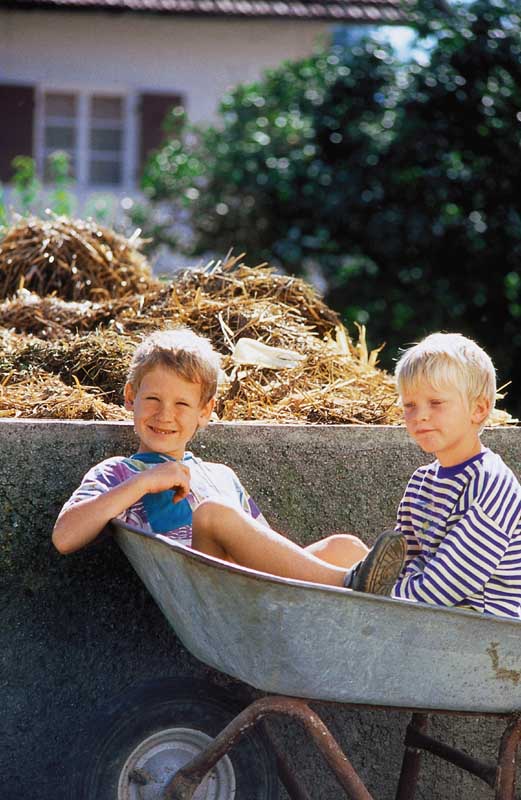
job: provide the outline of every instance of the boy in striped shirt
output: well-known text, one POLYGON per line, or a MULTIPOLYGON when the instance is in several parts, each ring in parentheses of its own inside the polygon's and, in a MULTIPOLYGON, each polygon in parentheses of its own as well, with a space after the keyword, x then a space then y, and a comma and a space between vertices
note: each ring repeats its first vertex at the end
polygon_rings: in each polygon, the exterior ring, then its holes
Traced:
POLYGON ((461 335, 435 333, 403 353, 396 369, 397 386, 403 407, 407 432, 423 450, 436 456, 434 462, 415 471, 409 482, 399 507, 396 530, 404 535, 408 543, 405 567, 393 590, 393 597, 467 609, 488 614, 511 617, 521 617, 521 488, 516 478, 499 456, 481 444, 479 435, 494 405, 496 393, 495 372, 491 359, 477 344, 461 335))

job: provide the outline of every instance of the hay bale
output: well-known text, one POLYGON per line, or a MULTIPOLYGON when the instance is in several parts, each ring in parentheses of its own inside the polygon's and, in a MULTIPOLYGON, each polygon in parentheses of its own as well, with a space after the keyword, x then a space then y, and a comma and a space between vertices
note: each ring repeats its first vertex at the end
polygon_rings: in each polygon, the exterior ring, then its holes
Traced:
POLYGON ((130 240, 90 220, 71 219, 64 217, 54 217, 44 220, 34 217, 21 220, 7 232, 0 244, 0 299, 13 297, 20 288, 25 288, 43 297, 52 294, 69 301, 108 300, 143 291, 157 283, 152 277, 147 261, 137 248, 139 240, 130 240))

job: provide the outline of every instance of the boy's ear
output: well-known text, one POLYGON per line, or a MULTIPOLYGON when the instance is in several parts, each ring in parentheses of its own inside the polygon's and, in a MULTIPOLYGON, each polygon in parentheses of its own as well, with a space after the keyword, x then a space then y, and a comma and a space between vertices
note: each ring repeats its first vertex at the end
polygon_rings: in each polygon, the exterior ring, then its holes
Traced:
POLYGON ((198 422, 198 428, 200 429, 206 427, 210 419, 213 410, 215 405, 215 397, 213 397, 202 407, 199 413, 198 422))
POLYGON ((474 403, 471 417, 472 421, 481 426, 487 419, 490 413, 491 409, 491 404, 489 400, 485 397, 479 397, 474 403))
POLYGON ((127 382, 124 388, 124 405, 127 410, 132 410, 135 396, 133 388, 131 384, 127 382))

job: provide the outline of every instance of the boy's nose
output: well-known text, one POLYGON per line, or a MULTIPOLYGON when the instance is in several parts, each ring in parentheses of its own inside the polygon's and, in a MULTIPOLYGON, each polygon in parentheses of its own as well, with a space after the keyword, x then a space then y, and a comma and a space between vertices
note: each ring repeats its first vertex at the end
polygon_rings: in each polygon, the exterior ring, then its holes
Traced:
POLYGON ((158 411, 157 415, 160 420, 164 421, 168 421, 173 419, 175 415, 175 405, 170 406, 169 404, 163 404, 158 411))

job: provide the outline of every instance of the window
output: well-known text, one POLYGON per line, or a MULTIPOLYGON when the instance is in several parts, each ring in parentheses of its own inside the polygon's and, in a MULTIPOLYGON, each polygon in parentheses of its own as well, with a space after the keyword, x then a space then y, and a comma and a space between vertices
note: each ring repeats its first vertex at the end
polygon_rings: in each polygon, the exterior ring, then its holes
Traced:
POLYGON ((77 146, 76 130, 77 126, 77 99, 75 95, 69 94, 49 94, 44 95, 44 137, 43 160, 43 171, 44 179, 49 179, 48 166, 48 155, 57 150, 62 150, 70 155, 71 172, 75 176, 77 160, 76 156, 77 146))
POLYGON ((71 162, 71 173, 80 186, 116 188, 130 184, 134 166, 130 157, 129 138, 131 134, 127 125, 128 109, 128 98, 124 96, 54 91, 44 91, 41 95, 40 133, 37 157, 40 172, 45 179, 49 178, 49 155, 59 149, 69 154, 71 162))
POLYGON ((78 91, 68 88, 7 84, 0 84, 0 118, 10 120, 10 124, 0 127, 0 181, 10 183, 13 175, 12 161, 18 154, 35 157, 39 174, 44 180, 49 179, 49 155, 59 149, 69 154, 72 176, 77 190, 101 189, 131 191, 136 187, 143 168, 151 152, 160 146, 164 138, 163 122, 169 110, 184 103, 181 95, 152 90, 148 91, 130 90, 125 94, 88 89, 78 91))
POLYGON ((122 167, 123 157, 124 132, 123 99, 119 97, 98 97, 92 96, 90 107, 90 130, 88 176, 88 183, 93 184, 121 185, 123 171, 122 167))

